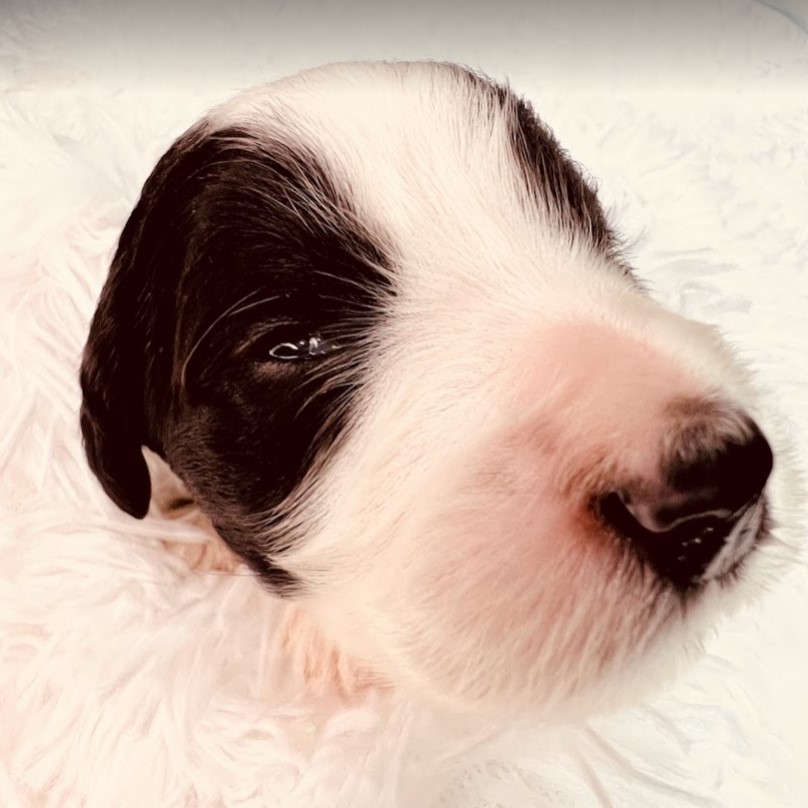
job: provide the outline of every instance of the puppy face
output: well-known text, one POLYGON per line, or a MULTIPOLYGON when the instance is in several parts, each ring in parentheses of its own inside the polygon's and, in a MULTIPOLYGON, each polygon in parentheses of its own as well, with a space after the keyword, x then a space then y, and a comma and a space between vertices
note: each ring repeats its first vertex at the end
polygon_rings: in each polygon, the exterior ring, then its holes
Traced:
POLYGON ((148 508, 151 487, 140 447, 158 451, 185 483, 222 536, 278 594, 304 601, 328 637, 381 674, 436 699, 467 708, 534 709, 555 715, 589 710, 670 672, 673 651, 688 650, 749 576, 767 532, 766 482, 772 466, 772 452, 754 420, 743 374, 712 330, 663 311, 646 296, 625 262, 593 190, 526 103, 504 88, 449 64, 335 65, 254 90, 211 112, 172 146, 153 172, 123 233, 91 330, 82 368, 82 426, 90 465, 118 506, 141 518, 148 508))

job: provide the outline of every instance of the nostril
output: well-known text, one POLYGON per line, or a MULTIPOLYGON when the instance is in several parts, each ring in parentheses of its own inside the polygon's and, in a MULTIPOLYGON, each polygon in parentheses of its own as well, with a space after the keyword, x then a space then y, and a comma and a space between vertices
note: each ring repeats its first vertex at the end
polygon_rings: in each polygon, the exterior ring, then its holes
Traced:
POLYGON ((650 533, 664 533, 691 519, 709 516, 720 518, 731 516, 731 512, 713 507, 708 510, 705 503, 714 499, 714 491, 705 486, 695 491, 681 492, 666 486, 649 487, 640 488, 623 488, 615 493, 626 512, 637 524, 650 533))
POLYGON ((601 518, 649 564, 659 576, 668 580, 681 589, 687 589, 695 584, 724 547, 733 527, 733 523, 710 517, 694 519, 664 532, 657 532, 646 529, 625 506, 622 497, 614 491, 602 498, 599 505, 601 518))

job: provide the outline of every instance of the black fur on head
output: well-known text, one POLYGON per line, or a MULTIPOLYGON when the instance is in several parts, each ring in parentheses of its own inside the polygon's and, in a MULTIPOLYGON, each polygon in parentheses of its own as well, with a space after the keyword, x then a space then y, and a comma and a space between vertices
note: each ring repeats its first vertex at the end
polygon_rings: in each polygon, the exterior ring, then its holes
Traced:
POLYGON ((267 521, 346 425, 352 393, 361 382, 362 341, 383 310, 384 297, 390 293, 385 252, 357 223, 344 191, 310 153, 236 127, 211 132, 199 125, 180 138, 156 165, 122 235, 91 326, 81 369, 81 425, 90 466, 111 498, 126 512, 141 519, 150 502, 150 479, 141 449, 144 445, 162 456, 184 482, 224 539, 269 582, 281 589, 294 583, 266 559, 273 547, 255 547, 256 516, 267 521))

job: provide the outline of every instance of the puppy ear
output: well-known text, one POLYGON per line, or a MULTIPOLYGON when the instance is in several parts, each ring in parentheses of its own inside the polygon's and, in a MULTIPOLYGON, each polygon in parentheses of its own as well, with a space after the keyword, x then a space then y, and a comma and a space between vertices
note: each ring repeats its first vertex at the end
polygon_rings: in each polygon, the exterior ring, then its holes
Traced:
POLYGON ((171 220, 170 203, 166 201, 166 176, 177 151, 176 144, 159 162, 145 184, 139 200, 122 231, 114 258, 92 322, 82 361, 80 379, 83 396, 80 418, 85 450, 90 467, 111 499, 123 510, 136 518, 143 518, 148 510, 151 493, 151 480, 141 448, 145 445, 161 453, 159 442, 152 435, 155 426, 157 390, 167 384, 161 358, 165 354, 164 335, 156 333, 158 318, 155 308, 160 297, 155 290, 155 272, 168 273, 162 259, 167 239, 163 231, 171 220))
POLYGON ((80 379, 83 396, 80 419, 85 451, 90 467, 111 499, 123 510, 137 518, 143 518, 148 510, 151 492, 150 476, 141 448, 145 441, 141 363, 132 360, 132 336, 125 331, 126 309, 122 310, 114 286, 117 274, 113 268, 92 323, 82 362, 80 379), (140 393, 135 387, 139 376, 141 385, 140 393))
POLYGON ((177 283, 183 262, 188 210, 194 210, 188 179, 200 168, 193 160, 193 146, 203 138, 204 128, 193 127, 170 146, 145 182, 139 199, 124 228, 90 328, 82 362, 80 378, 83 395, 80 418, 86 454, 91 468, 112 500, 126 512, 140 519, 148 512, 152 484, 141 447, 146 446, 163 457, 163 429, 170 404, 171 370, 176 318, 177 283))

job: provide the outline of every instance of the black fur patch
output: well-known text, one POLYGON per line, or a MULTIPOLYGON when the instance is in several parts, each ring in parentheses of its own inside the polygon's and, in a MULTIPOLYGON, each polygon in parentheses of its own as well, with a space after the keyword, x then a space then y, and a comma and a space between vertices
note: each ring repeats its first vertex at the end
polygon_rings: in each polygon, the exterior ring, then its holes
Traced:
POLYGON ((209 133, 198 127, 179 139, 155 167, 125 228, 92 325, 82 368, 82 425, 90 464, 117 504, 134 515, 145 515, 150 491, 140 451, 142 444, 161 454, 186 484, 224 539, 275 589, 289 592, 295 584, 283 570, 268 563, 267 554, 278 552, 289 538, 273 531, 276 508, 296 489, 316 459, 323 456, 347 426, 353 394, 362 381, 362 340, 382 316, 390 290, 386 249, 357 224, 347 194, 312 154, 235 127, 209 133), (281 362, 269 356, 273 345, 316 335, 338 346, 330 353, 311 361, 281 362), (255 543, 259 531, 275 539, 260 547, 255 543))
MULTIPOLYGON (((463 69, 466 79, 481 96, 493 101, 507 119, 511 149, 534 203, 543 208, 547 208, 558 216, 558 224, 572 235, 585 240, 597 251, 615 263, 624 273, 633 277, 632 271, 623 258, 621 241, 617 232, 610 224, 597 195, 596 189, 583 170, 561 146, 551 130, 538 116, 529 102, 519 97, 507 86, 499 84, 469 69, 463 69)), ((449 69, 460 70, 457 65, 449 65, 449 69)))
POLYGON ((510 136, 512 149, 531 194, 538 204, 548 205, 560 215, 560 223, 576 235, 586 238, 594 249, 612 259, 619 260, 620 249, 617 236, 609 224, 594 187, 580 168, 561 147, 551 130, 541 121, 528 102, 509 93, 502 93, 507 100, 504 106, 509 116, 510 136))

